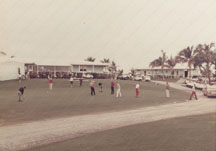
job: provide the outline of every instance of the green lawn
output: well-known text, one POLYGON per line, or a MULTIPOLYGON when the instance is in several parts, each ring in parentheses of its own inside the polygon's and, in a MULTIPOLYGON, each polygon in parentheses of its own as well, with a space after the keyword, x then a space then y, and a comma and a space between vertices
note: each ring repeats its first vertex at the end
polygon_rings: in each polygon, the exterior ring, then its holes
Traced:
POLYGON ((89 81, 84 81, 83 87, 79 87, 79 82, 75 81, 73 88, 70 88, 68 79, 62 79, 54 80, 54 87, 51 92, 48 88, 48 81, 45 79, 33 79, 35 80, 24 81, 20 84, 16 81, 12 81, 0 82, 0 125, 15 124, 15 123, 39 120, 43 119, 60 117, 93 113, 100 112, 117 111, 121 110, 132 109, 142 107, 153 106, 177 102, 183 102, 188 98, 189 94, 175 89, 171 89, 171 98, 167 99, 165 96, 165 86, 161 85, 154 85, 154 83, 146 82, 140 82, 141 86, 140 93, 140 98, 135 98, 135 84, 138 82, 132 81, 120 81, 122 92, 123 98, 117 98, 110 94, 110 80, 96 80, 96 96, 91 96, 90 94, 89 81), (25 91, 25 98, 24 102, 18 102, 17 91, 22 84, 28 87, 25 91), (98 82, 102 82, 104 86, 104 92, 102 93, 99 92, 98 82))
POLYGON ((124 127, 107 131, 101 132, 96 133, 77 138, 70 140, 49 145, 36 148, 30 151, 92 151, 216 151, 216 126, 216 114, 209 114, 207 115, 201 115, 185 117, 163 120, 160 121, 142 124, 124 127))

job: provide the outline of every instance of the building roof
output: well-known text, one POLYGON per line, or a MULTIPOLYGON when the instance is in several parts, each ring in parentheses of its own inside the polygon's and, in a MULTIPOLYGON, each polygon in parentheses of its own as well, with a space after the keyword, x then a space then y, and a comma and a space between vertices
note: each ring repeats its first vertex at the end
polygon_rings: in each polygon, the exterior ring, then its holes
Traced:
MULTIPOLYGON (((181 64, 177 64, 174 68, 174 69, 179 70, 186 70, 190 68, 188 67, 187 63, 183 63, 181 64)), ((152 70, 156 69, 157 70, 161 70, 161 67, 153 67, 155 68, 148 67, 144 67, 142 68, 135 68, 135 70, 152 70)), ((169 69, 168 67, 164 67, 164 70, 169 69)))
POLYGON ((77 62, 71 63, 71 65, 89 65, 102 66, 109 66, 109 63, 93 62, 85 61, 79 61, 77 62))

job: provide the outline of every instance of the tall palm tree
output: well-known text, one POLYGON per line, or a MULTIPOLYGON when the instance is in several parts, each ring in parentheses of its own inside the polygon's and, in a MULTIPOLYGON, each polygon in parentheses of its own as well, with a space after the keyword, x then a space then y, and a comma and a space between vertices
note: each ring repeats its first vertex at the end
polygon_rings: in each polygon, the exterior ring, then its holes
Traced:
POLYGON ((177 57, 173 58, 172 56, 166 61, 166 65, 171 71, 172 78, 174 75, 174 68, 178 62, 176 58, 177 57))
POLYGON ((162 55, 162 57, 158 57, 160 58, 154 60, 151 62, 150 62, 149 66, 153 68, 156 67, 161 67, 162 71, 163 79, 164 81, 164 68, 166 65, 165 64, 167 60, 167 58, 166 53, 162 50, 161 49, 162 55))
POLYGON ((133 67, 130 71, 131 76, 135 76, 135 69, 133 67))
POLYGON ((91 57, 88 57, 84 60, 86 61, 93 62, 97 59, 92 57, 91 57))
POLYGON ((123 73, 123 69, 119 69, 118 72, 118 76, 121 76, 123 73))
POLYGON ((189 79, 191 79, 191 70, 192 66, 194 63, 194 57, 196 56, 196 52, 194 50, 193 46, 189 47, 188 45, 188 47, 184 49, 179 52, 176 58, 178 62, 186 63, 188 64, 189 72, 189 79))
POLYGON ((106 59, 105 57, 104 59, 99 62, 106 63, 110 63, 110 62, 109 58, 106 59))
POLYGON ((205 44, 203 45, 199 44, 196 49, 195 52, 197 53, 197 57, 201 60, 199 60, 199 64, 201 67, 204 63, 205 66, 205 70, 209 81, 209 84, 211 84, 211 66, 214 64, 215 60, 215 55, 213 50, 212 50, 214 47, 214 43, 209 43, 211 44, 205 44))
POLYGON ((112 61, 108 69, 110 72, 114 80, 117 70, 117 66, 115 62, 113 61, 112 61))

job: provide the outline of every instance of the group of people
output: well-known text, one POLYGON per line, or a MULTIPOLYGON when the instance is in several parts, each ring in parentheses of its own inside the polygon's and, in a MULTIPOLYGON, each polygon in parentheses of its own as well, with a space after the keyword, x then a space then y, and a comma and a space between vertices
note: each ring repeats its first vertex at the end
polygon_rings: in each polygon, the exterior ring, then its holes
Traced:
MULTIPOLYGON (((115 85, 116 87, 116 97, 122 97, 121 88, 120 84, 117 80, 116 83, 113 81, 111 81, 111 95, 114 95, 115 85)), ((24 86, 23 86, 19 88, 18 93, 18 101, 22 101, 23 99, 24 90, 27 88, 24 86)), ((95 90, 95 81, 92 80, 90 83, 90 91, 92 96, 96 95, 95 90)), ((195 88, 195 83, 192 88, 192 92, 189 99, 190 101, 195 95, 195 99, 198 100, 195 88)), ((166 89, 165 87, 166 97, 169 98, 170 96, 170 87, 168 82, 166 82, 166 89)), ((135 86, 136 98, 138 98, 139 97, 140 85, 138 82, 135 86)), ((53 88, 53 78, 50 76, 48 76, 49 85, 49 89, 52 90, 53 88)), ((73 86, 74 79, 71 75, 71 78, 69 80, 71 89, 73 86)), ((98 92, 103 92, 103 85, 100 81, 98 84, 99 88, 100 86, 100 91, 98 92)), ((83 80, 83 78, 80 78, 79 80, 80 84, 78 85, 82 86, 83 80)), ((21 81, 20 76, 19 78, 19 84, 21 81)))

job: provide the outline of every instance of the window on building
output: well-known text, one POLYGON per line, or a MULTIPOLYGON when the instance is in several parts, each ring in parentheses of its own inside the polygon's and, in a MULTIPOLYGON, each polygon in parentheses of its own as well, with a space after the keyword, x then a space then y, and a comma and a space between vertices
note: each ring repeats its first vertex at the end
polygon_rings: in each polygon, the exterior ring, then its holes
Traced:
POLYGON ((29 65, 28 68, 29 71, 33 71, 33 66, 31 65, 29 65))
POLYGON ((87 71, 87 67, 85 66, 80 66, 80 71, 87 71))

